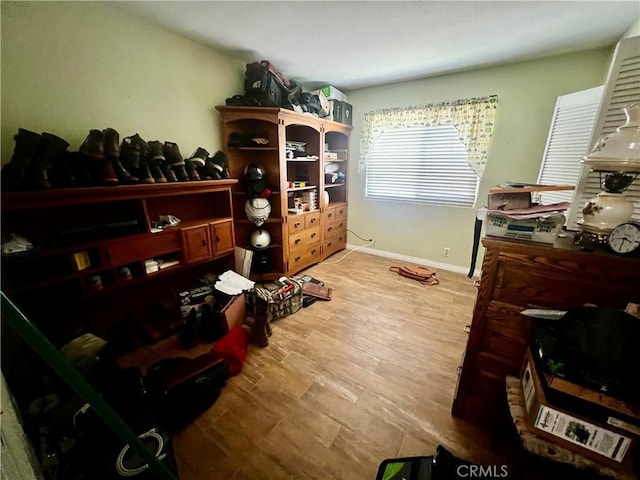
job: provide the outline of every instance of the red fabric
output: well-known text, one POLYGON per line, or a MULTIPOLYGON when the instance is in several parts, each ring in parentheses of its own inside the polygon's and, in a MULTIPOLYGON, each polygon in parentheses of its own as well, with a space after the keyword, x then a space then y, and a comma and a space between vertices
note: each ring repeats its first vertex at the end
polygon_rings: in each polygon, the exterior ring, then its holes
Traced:
POLYGON ((243 367, 248 346, 247 331, 240 326, 235 326, 221 339, 217 341, 211 349, 211 353, 219 355, 228 366, 229 376, 233 376, 239 373, 243 367))

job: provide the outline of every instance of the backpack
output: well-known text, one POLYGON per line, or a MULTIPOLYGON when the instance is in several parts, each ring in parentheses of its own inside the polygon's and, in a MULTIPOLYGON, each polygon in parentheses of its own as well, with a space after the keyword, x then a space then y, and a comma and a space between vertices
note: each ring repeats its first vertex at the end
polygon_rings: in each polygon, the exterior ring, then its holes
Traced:
POLYGON ((428 269, 429 268, 407 264, 400 267, 390 267, 390 270, 395 272, 402 276, 413 279, 424 285, 435 285, 439 284, 439 280, 436 277, 436 273, 428 269))

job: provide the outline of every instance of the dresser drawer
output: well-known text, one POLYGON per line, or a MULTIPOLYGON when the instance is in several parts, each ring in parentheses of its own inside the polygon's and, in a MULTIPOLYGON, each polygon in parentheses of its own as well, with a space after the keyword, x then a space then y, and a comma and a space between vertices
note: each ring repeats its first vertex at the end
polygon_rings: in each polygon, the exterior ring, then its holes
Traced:
POLYGON ((347 243, 347 235, 345 230, 344 232, 331 236, 327 238, 323 241, 323 255, 327 256, 345 248, 347 243))
POLYGON ((306 214, 305 217, 305 228, 308 229, 312 228, 317 227, 320 225, 320 212, 311 212, 313 213, 306 214))
POLYGON ((303 230, 306 228, 305 221, 305 214, 298 214, 296 215, 290 215, 287 217, 288 225, 288 229, 289 235, 303 230))
POLYGON ((344 221, 346 225, 347 213, 347 208, 344 204, 343 206, 332 207, 325 210, 323 214, 324 216, 324 220, 325 224, 334 222, 339 221, 344 221))
POLYGON ((343 233, 341 234, 346 234, 346 220, 338 221, 330 223, 324 225, 324 238, 326 238, 343 233))
POLYGON ((485 329, 480 350, 497 356, 508 362, 512 362, 519 365, 524 357, 531 333, 532 325, 528 319, 520 314, 523 307, 492 301, 487 308, 485 329))
POLYGON ((319 262, 321 258, 320 255, 320 244, 304 247, 291 253, 289 257, 289 271, 293 272, 297 272, 310 265, 319 262))
POLYGON ((292 254, 297 251, 306 247, 314 245, 319 245, 320 239, 320 227, 306 229, 296 233, 289 236, 289 249, 292 254))

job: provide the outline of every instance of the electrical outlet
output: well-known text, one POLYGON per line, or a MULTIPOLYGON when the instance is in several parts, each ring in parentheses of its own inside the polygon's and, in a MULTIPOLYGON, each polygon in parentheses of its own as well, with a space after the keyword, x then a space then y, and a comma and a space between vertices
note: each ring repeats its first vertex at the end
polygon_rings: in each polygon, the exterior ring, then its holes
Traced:
POLYGON ((444 257, 448 257, 450 253, 450 249, 449 247, 445 247, 443 251, 443 255, 444 257))

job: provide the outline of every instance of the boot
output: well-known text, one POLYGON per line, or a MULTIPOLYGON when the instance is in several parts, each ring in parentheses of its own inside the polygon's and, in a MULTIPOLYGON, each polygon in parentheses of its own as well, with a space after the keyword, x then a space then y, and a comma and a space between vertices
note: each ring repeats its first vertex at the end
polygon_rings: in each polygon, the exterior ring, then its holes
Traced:
POLYGON ((228 159, 225 153, 219 150, 210 160, 216 165, 220 168, 220 174, 221 178, 226 179, 230 178, 229 166, 228 159))
POLYGON ((191 349, 196 345, 197 341, 197 313, 196 308, 191 308, 183 325, 182 329, 179 334, 179 339, 185 349, 191 349))
POLYGON ((115 172, 109 157, 105 156, 105 132, 101 130, 92 129, 80 148, 80 152, 89 160, 93 160, 92 176, 95 182, 99 184, 110 185, 115 185, 119 183, 118 178, 115 172))
POLYGON ((69 152, 65 150, 62 154, 58 155, 56 159, 53 162, 53 184, 55 187, 66 188, 78 187, 78 183, 71 164, 69 152))
POLYGON ((120 147, 119 134, 114 128, 108 128, 103 131, 105 140, 104 145, 105 154, 109 159, 112 165, 114 172, 118 178, 119 182, 132 184, 133 183, 138 183, 138 178, 125 169, 120 161, 120 154, 121 152, 120 147))
POLYGON ((205 162, 205 165, 201 167, 199 171, 200 175, 207 179, 216 180, 222 179, 222 168, 209 157, 205 162))
POLYGON ((219 318, 215 313, 210 305, 205 303, 200 307, 201 315, 198 331, 201 339, 205 342, 213 342, 222 337, 224 333, 222 330, 219 318))
POLYGON ((135 175, 141 183, 148 184, 156 183, 146 162, 141 162, 141 145, 133 142, 131 137, 124 138, 120 147, 120 160, 124 168, 135 175))
POLYGON ((165 166, 165 173, 167 173, 167 166, 174 172, 178 180, 179 181, 189 181, 189 176, 185 167, 185 162, 176 143, 164 141, 163 152, 167 163, 165 166))
POLYGON ((19 127, 18 132, 14 137, 15 143, 13 154, 11 160, 2 168, 1 175, 2 186, 3 190, 19 190, 25 188, 25 179, 28 167, 34 159, 40 147, 42 139, 40 134, 20 128, 19 127))
POLYGON ((260 298, 256 298, 254 319, 254 323, 251 330, 250 341, 260 347, 267 347, 269 344, 269 334, 270 328, 268 320, 268 302, 260 298))
POLYGON ((185 165, 189 180, 193 181, 197 181, 201 180, 201 178, 198 172, 196 163, 190 160, 185 160, 185 165))
MULTIPOLYGON (((148 165, 156 183, 167 183, 167 178, 164 172, 164 168, 165 159, 163 151, 163 144, 156 140, 150 142, 147 144, 148 148, 147 154, 143 157, 148 165)), ((171 180, 176 182, 177 180, 171 180)))
POLYGON ((187 173, 188 173, 191 180, 209 179, 211 178, 203 177, 201 176, 199 170, 204 167, 209 154, 204 148, 198 147, 196 150, 186 162, 187 173))
POLYGON ((90 161, 86 156, 79 152, 71 152, 66 155, 66 160, 75 179, 77 186, 86 187, 94 186, 94 182, 90 166, 90 161))
MULTIPOLYGON (((60 157, 66 154, 69 143, 57 136, 50 133, 43 133, 41 136, 42 140, 36 157, 29 166, 28 170, 29 182, 32 187, 39 189, 48 189, 52 186, 51 181, 53 178, 53 167, 60 157)), ((62 183, 71 183, 75 184, 75 178, 65 178, 62 183)))

